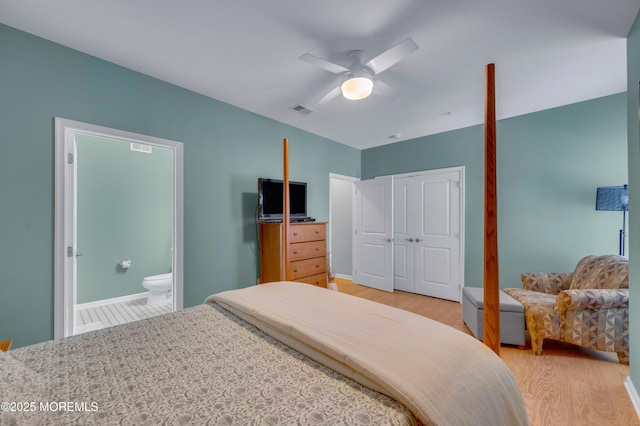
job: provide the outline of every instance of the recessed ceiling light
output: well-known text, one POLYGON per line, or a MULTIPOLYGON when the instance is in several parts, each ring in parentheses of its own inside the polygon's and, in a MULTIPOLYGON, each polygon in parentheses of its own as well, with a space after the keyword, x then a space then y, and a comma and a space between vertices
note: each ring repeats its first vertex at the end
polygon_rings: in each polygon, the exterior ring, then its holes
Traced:
POLYGON ((401 134, 399 133, 395 134, 393 134, 389 136, 388 135, 388 139, 396 140, 401 138, 401 134))

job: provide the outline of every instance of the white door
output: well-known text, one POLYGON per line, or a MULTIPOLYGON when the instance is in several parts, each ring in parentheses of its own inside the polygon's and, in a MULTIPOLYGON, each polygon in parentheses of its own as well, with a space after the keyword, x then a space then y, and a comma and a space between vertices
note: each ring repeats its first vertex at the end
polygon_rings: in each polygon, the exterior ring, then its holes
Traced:
POLYGON ((393 291, 393 211, 392 207, 393 195, 393 177, 385 177, 377 179, 355 182, 356 204, 354 214, 354 262, 353 281, 359 284, 391 292, 393 291))
POLYGON ((429 173, 415 177, 416 194, 415 251, 415 292, 435 297, 456 301, 460 301, 462 261, 461 252, 462 247, 461 232, 461 170, 429 173))
POLYGON ((394 178, 393 191, 393 226, 394 236, 393 240, 394 244, 394 289, 410 292, 415 292, 414 277, 414 253, 415 251, 414 214, 415 209, 412 202, 417 198, 413 195, 414 183, 414 177, 401 177, 399 178, 394 178))

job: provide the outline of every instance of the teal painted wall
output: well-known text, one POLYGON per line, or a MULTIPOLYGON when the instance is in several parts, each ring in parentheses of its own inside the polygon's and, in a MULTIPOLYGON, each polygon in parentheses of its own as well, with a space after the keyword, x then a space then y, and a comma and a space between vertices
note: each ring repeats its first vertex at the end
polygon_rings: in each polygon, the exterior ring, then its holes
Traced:
POLYGON ((146 292, 141 283, 145 276, 170 272, 172 263, 173 196, 173 151, 153 146, 151 154, 132 151, 128 142, 94 136, 77 134, 75 138, 77 151, 77 233, 78 249, 83 255, 77 259, 77 304, 146 292), (119 268, 118 261, 131 260, 133 265, 128 269, 119 268))
MULTIPOLYGON (((501 288, 521 286, 519 276, 522 272, 549 271, 572 271, 579 259, 587 254, 618 253, 618 232, 622 224, 622 214, 618 212, 595 212, 595 198, 597 186, 620 185, 627 183, 626 113, 626 94, 618 94, 598 99, 499 121, 497 125, 498 233, 501 288)), ((465 244, 465 286, 483 286, 483 236, 484 146, 482 125, 370 149, 362 151, 362 178, 455 166, 465 166, 466 187, 465 244)))
POLYGON ((309 194, 308 211, 319 220, 329 220, 329 173, 360 177, 360 151, 212 99, 0 24, 0 125, 3 154, 0 158, 0 238, 3 247, 0 260, 0 339, 12 338, 16 347, 51 339, 53 335, 53 236, 54 116, 184 142, 184 305, 199 305, 210 293, 255 284, 258 274, 258 254, 254 219, 257 177, 282 177, 282 138, 290 138, 290 179, 308 182, 309 194))
MULTIPOLYGON (((629 194, 629 232, 630 284, 631 306, 635 306, 636 302, 640 299, 637 293, 640 289, 640 184, 640 135, 639 106, 640 92, 639 88, 640 80, 640 17, 637 17, 627 40, 627 77, 628 81, 627 100, 628 114, 627 118, 628 128, 628 167, 630 179, 629 194)), ((630 308, 630 375, 636 390, 640 390, 640 342, 638 338, 640 329, 640 310, 630 308)))

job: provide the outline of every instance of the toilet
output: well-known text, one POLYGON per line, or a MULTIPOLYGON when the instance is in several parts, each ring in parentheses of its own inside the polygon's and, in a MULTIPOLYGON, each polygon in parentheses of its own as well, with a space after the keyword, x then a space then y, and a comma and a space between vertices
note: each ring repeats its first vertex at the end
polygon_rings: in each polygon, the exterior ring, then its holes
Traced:
POLYGON ((171 300, 171 293, 173 285, 173 273, 167 273, 145 277, 142 282, 142 286, 149 290, 147 302, 148 305, 154 305, 166 303, 171 300))

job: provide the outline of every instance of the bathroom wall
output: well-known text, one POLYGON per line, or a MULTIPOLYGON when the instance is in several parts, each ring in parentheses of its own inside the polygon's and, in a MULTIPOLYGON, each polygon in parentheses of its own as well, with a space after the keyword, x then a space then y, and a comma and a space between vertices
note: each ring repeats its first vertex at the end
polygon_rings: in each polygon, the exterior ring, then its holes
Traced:
POLYGON ((78 250, 83 255, 77 258, 77 303, 82 303, 146 292, 141 283, 145 276, 165 273, 171 270, 173 180, 173 152, 168 149, 153 147, 151 154, 132 151, 128 142, 94 136, 78 134, 76 138, 77 155, 76 160, 78 177, 77 194, 77 226, 78 250), (128 269, 122 269, 117 262, 130 259, 133 265, 128 269))

